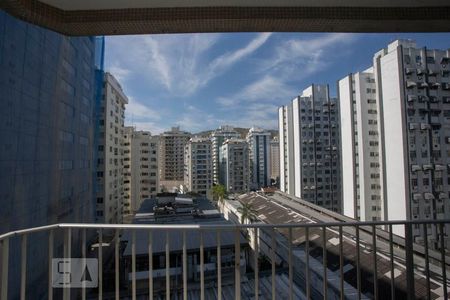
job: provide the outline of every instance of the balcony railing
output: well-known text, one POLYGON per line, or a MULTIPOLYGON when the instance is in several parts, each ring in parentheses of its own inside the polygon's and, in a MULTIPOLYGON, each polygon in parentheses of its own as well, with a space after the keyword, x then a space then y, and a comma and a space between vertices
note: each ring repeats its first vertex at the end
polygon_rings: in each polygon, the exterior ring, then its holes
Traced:
POLYGON ((0 235, 1 249, 1 300, 13 299, 15 293, 22 299, 33 299, 34 292, 27 281, 31 276, 27 270, 32 253, 27 253, 32 235, 39 235, 39 240, 47 251, 44 263, 49 268, 43 271, 48 279, 40 279, 38 285, 46 287, 48 299, 92 298, 105 299, 136 299, 156 297, 170 299, 208 299, 213 297, 219 299, 279 299, 284 297, 290 299, 383 299, 448 299, 448 275, 446 269, 450 262, 445 244, 446 233, 450 220, 428 221, 298 223, 274 225, 255 223, 241 225, 219 224, 58 224, 15 231, 0 235), (98 259, 98 287, 94 289, 83 286, 77 289, 53 288, 52 258, 69 258, 76 257, 98 259), (414 243, 413 231, 419 228, 425 238, 432 232, 438 235, 431 245, 428 238, 421 239, 421 245, 414 243), (396 228, 404 231, 405 238, 393 234, 396 228), (17 282, 17 290, 11 288, 17 282), (14 258, 19 263, 13 264, 14 258))

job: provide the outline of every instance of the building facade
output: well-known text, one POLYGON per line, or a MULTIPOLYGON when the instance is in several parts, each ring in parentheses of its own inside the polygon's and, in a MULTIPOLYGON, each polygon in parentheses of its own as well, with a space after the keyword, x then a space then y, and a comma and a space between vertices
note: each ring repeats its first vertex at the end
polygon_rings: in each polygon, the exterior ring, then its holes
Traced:
MULTIPOLYGON (((397 40, 375 54, 373 62, 377 94, 377 108, 380 113, 379 131, 382 138, 381 156, 384 168, 383 181, 387 214, 388 220, 403 219, 448 219, 450 215, 450 203, 449 199, 450 185, 448 166, 450 159, 450 75, 449 67, 450 59, 450 50, 432 50, 425 47, 419 48, 413 40, 397 40)), ((439 239, 437 230, 429 230, 428 237, 430 245, 438 245, 439 239)), ((421 242, 423 233, 423 227, 413 229, 416 242, 421 242)), ((396 233, 404 234, 399 228, 396 233)), ((448 247, 448 237, 445 241, 448 247)))
POLYGON ((380 154, 380 135, 378 130, 379 116, 377 107, 375 78, 372 67, 364 71, 349 75, 338 82, 338 91, 340 110, 341 144, 342 185, 343 203, 343 214, 362 221, 382 220, 386 219, 384 206, 382 186, 382 166, 380 154))
POLYGON ((270 142, 269 146, 270 148, 270 157, 271 173, 270 177, 275 183, 279 183, 280 171, 280 152, 279 139, 278 137, 274 137, 270 142))
MULTIPOLYGON (((0 129, 1 142, 0 151, 0 233, 55 223, 91 223, 95 221, 94 215, 93 186, 95 168, 93 162, 94 148, 95 64, 95 39, 91 37, 66 37, 59 34, 21 21, 0 10, 0 129)), ((33 290, 35 298, 46 298, 46 288, 38 280, 47 274, 47 242, 37 236, 30 236, 28 240, 27 281, 27 290, 33 290)), ((10 280, 9 296, 13 299, 19 298, 19 281, 10 280)), ((9 268, 10 278, 20 278, 20 268, 9 268)), ((20 265, 19 255, 9 261, 11 267, 20 265)), ((10 254, 19 251, 19 245, 11 245, 10 254)), ((62 247, 62 241, 55 240, 55 247, 62 247)), ((74 244, 78 242, 78 237, 73 237, 74 244)))
POLYGON ((190 132, 181 131, 179 127, 174 127, 169 131, 165 132, 160 135, 160 167, 159 172, 161 181, 184 181, 184 151, 185 147, 189 140, 191 136, 190 132))
POLYGON ((211 134, 212 148, 213 173, 213 180, 214 184, 218 184, 219 182, 220 167, 219 160, 219 156, 220 148, 225 140, 235 138, 240 138, 240 134, 236 131, 235 131, 233 127, 225 125, 226 126, 221 126, 217 129, 211 134))
POLYGON ((219 160, 221 173, 220 172, 219 183, 225 186, 227 191, 230 193, 241 193, 248 192, 250 188, 250 179, 249 156, 249 151, 247 142, 242 139, 227 139, 220 148, 219 160))
POLYGON ((279 136, 280 140, 279 144, 280 162, 280 190, 291 195, 295 195, 294 172, 294 150, 293 127, 293 116, 292 105, 287 105, 279 108, 279 136))
POLYGON ((101 101, 101 108, 99 112, 98 121, 100 129, 99 133, 97 163, 96 217, 96 221, 100 223, 122 223, 122 213, 124 205, 124 133, 125 105, 128 104, 128 99, 118 81, 109 73, 103 73, 103 85, 101 101))
POLYGON ((130 160, 130 203, 130 213, 133 214, 138 210, 142 202, 143 201, 156 195, 159 191, 159 178, 158 174, 159 164, 159 136, 152 136, 150 132, 144 131, 137 131, 133 129, 131 132, 131 139, 130 143, 131 147, 130 151, 131 155, 130 160))
POLYGON ((246 138, 249 148, 249 156, 250 178, 250 188, 256 190, 262 187, 266 187, 270 185, 271 172, 270 157, 270 147, 271 133, 262 129, 252 127, 249 131, 246 138))
POLYGON ((194 137, 190 139, 185 148, 185 152, 184 156, 185 162, 184 164, 185 168, 184 183, 188 190, 188 191, 204 195, 209 194, 212 187, 212 170, 213 166, 212 161, 212 142, 208 139, 194 137))
POLYGON ((289 108, 281 108, 279 112, 280 118, 280 140, 283 144, 280 148, 280 171, 285 178, 281 179, 283 191, 323 207, 341 213, 341 197, 339 143, 339 115, 337 100, 329 97, 329 89, 327 85, 312 85, 303 91, 301 95, 293 99, 291 104, 292 114, 292 123, 290 123, 289 108))
POLYGON ((124 183, 123 182, 124 190, 124 203, 122 212, 123 216, 132 214, 131 213, 132 186, 131 179, 132 181, 131 165, 131 147, 132 135, 134 131, 134 127, 130 126, 125 126, 124 129, 124 136, 123 134, 124 143, 123 147, 124 151, 123 159, 124 163, 123 169, 124 183))

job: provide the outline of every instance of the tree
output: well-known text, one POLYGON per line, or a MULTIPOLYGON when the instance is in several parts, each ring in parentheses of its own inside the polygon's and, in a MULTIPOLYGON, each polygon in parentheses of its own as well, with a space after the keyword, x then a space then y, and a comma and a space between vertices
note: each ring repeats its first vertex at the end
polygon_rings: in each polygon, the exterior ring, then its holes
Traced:
POLYGON ((226 195, 226 190, 225 186, 218 184, 219 185, 214 185, 212 188, 213 199, 219 203, 217 204, 223 204, 224 198, 226 195))
POLYGON ((245 220, 247 220, 251 221, 255 219, 256 219, 256 211, 253 207, 251 203, 242 203, 242 206, 237 209, 238 211, 241 215, 241 223, 244 224, 245 220))

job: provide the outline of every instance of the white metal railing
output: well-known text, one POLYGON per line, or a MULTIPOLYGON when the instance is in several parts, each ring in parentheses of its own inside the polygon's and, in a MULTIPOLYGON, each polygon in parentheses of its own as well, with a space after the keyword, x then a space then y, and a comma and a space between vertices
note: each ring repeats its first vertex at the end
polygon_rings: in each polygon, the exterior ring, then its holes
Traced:
MULTIPOLYGON (((438 297, 448 299, 448 277, 446 268, 449 263, 444 242, 446 236, 445 226, 450 224, 450 220, 418 221, 341 222, 319 223, 281 224, 275 225, 258 223, 241 225, 219 224, 215 225, 201 224, 57 224, 14 231, 0 235, 1 249, 1 300, 10 299, 8 291, 10 268, 19 266, 10 266, 9 262, 12 256, 20 255, 20 299, 27 299, 31 297, 27 289, 27 241, 30 236, 39 232, 48 234, 48 299, 53 299, 55 290, 52 286, 51 262, 54 257, 56 233, 63 234, 63 258, 70 258, 72 252, 80 252, 81 258, 87 258, 87 230, 95 231, 98 248, 97 252, 98 266, 98 288, 95 292, 99 299, 103 299, 105 284, 103 280, 104 266, 104 240, 106 232, 110 241, 109 247, 113 249, 112 259, 114 266, 114 281, 113 298, 118 299, 125 294, 134 299, 138 296, 136 271, 136 231, 144 231, 148 233, 147 255, 148 261, 148 274, 153 274, 153 250, 156 243, 164 243, 165 259, 165 297, 169 300, 178 290, 172 292, 171 267, 170 257, 171 253, 170 235, 179 232, 182 237, 181 265, 177 266, 182 274, 182 291, 180 295, 183 299, 188 299, 188 254, 186 232, 195 231, 199 236, 199 265, 196 269, 200 272, 199 299, 205 299, 205 234, 212 231, 216 233, 216 266, 213 271, 217 272, 215 286, 218 299, 222 299, 222 290, 224 286, 222 270, 222 252, 221 235, 232 232, 234 239, 234 299, 241 299, 242 292, 241 285, 243 267, 241 258, 242 236, 251 237, 250 246, 253 256, 253 270, 251 274, 254 291, 251 299, 258 299, 263 288, 260 284, 262 273, 270 274, 271 282, 270 294, 273 300, 279 292, 276 285, 277 257, 286 263, 284 267, 288 275, 287 296, 290 299, 298 298, 300 294, 307 299, 321 297, 328 299, 336 296, 341 299, 346 299, 346 293, 351 287, 346 281, 344 268, 348 259, 344 254, 344 242, 355 249, 355 261, 350 263, 354 265, 356 270, 356 283, 354 287, 358 299, 365 298, 380 298, 380 280, 389 274, 391 300, 398 295, 403 283, 397 281, 395 269, 400 268, 404 271, 406 278, 406 288, 403 292, 408 299, 415 299, 417 291, 415 285, 420 278, 425 279, 426 294, 424 298, 431 299, 438 297), (130 291, 120 289, 121 262, 123 258, 121 251, 121 234, 125 231, 131 231, 131 284, 130 291), (439 233, 439 244, 437 250, 429 248, 428 239, 424 238, 421 246, 413 244, 413 226, 420 226, 423 230, 426 238, 431 224, 439 233), (367 267, 361 260, 362 251, 372 252, 372 275, 373 288, 367 293, 366 277, 368 272, 367 267), (338 245, 338 270, 332 270, 328 261, 331 236, 334 245, 338 245), (72 250, 72 234, 76 231, 81 234, 81 243, 76 251, 72 250), (389 271, 384 274, 377 270, 381 259, 389 261, 389 271), (405 239, 393 235, 393 226, 403 226, 405 231, 405 239), (266 271, 260 273, 260 259, 263 255, 267 257, 270 265, 266 271), (153 240, 152 236, 155 231, 165 231, 165 240, 153 240), (10 251, 10 242, 16 239, 20 242, 20 251, 10 251), (322 262, 322 272, 312 268, 312 260, 322 262), (327 278, 331 275, 340 279, 338 283, 327 278), (293 231, 303 233, 300 237, 293 237, 293 231), (387 228, 386 232, 381 230, 380 226, 387 228), (316 258, 311 254, 315 250, 316 258)), ((154 277, 147 275, 146 292, 151 300, 155 292, 154 277)), ((67 287, 60 291, 63 299, 69 299, 75 293, 67 287)), ((86 289, 83 285, 79 292, 82 299, 86 299, 86 289)))

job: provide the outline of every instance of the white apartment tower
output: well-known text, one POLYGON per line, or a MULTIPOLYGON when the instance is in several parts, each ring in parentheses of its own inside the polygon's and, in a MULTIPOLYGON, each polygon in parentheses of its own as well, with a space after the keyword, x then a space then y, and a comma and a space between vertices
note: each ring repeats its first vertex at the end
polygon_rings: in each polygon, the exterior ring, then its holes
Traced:
POLYGON ((159 136, 152 136, 150 132, 144 131, 135 131, 133 130, 131 138, 131 205, 130 209, 131 213, 135 213, 139 208, 143 200, 156 196, 159 190, 159 176, 158 172, 159 166, 158 158, 159 158, 159 136))
POLYGON ((159 172, 161 181, 184 181, 184 153, 185 147, 189 140, 191 136, 191 134, 185 131, 181 131, 179 127, 172 127, 170 131, 165 132, 160 135, 160 168, 159 172))
POLYGON ((225 125, 221 126, 217 129, 211 134, 212 148, 213 175, 213 180, 214 184, 218 184, 219 182, 220 167, 219 160, 219 156, 220 148, 225 140, 235 138, 240 138, 240 134, 236 131, 230 126, 225 125))
POLYGON ((339 113, 336 99, 329 97, 329 89, 327 85, 312 85, 303 91, 301 95, 292 100, 292 126, 289 121, 289 114, 286 123, 285 114, 289 109, 280 109, 280 177, 286 178, 280 178, 281 188, 288 181, 288 193, 325 208, 338 212, 342 211, 341 197, 339 143, 339 113), (293 183, 295 188, 291 189, 293 183))
POLYGON ((270 147, 271 133, 267 131, 260 128, 251 127, 249 131, 246 138, 248 144, 249 150, 250 183, 250 187, 253 191, 262 188, 260 187, 265 187, 270 186, 271 167, 270 162, 270 147))
POLYGON ((124 143, 123 137, 124 131, 124 119, 125 105, 129 102, 117 80, 109 73, 104 73, 104 81, 101 99, 101 108, 99 112, 99 137, 97 157, 97 171, 96 208, 96 221, 100 223, 122 223, 122 212, 124 201, 124 177, 123 173, 124 143))
POLYGON ((338 91, 340 110, 342 181, 343 207, 343 214, 361 221, 386 220, 382 180, 382 166, 380 154, 380 136, 378 126, 379 118, 376 95, 376 87, 373 67, 362 72, 350 74, 338 82, 338 91))
POLYGON ((270 142, 270 154, 271 176, 270 174, 271 179, 275 181, 279 181, 280 173, 280 152, 279 141, 278 137, 274 137, 270 142))
POLYGON ((212 154, 211 156, 212 149, 212 145, 209 139, 193 137, 188 143, 185 148, 185 152, 184 156, 185 162, 185 168, 184 183, 188 190, 188 191, 204 195, 206 196, 212 188, 212 154))
POLYGON ((289 194, 295 196, 294 171, 294 151, 293 118, 292 105, 287 105, 279 108, 279 136, 280 140, 279 142, 280 164, 280 190, 289 194))
POLYGON ((131 171, 131 144, 132 136, 134 129, 132 126, 125 126, 124 129, 124 159, 123 157, 124 165, 124 203, 122 211, 123 215, 127 215, 131 214, 131 199, 132 189, 131 180, 132 176, 131 171))
MULTIPOLYGON (((387 214, 388 220, 403 219, 450 219, 450 203, 449 199, 450 185, 449 173, 450 151, 450 50, 433 50, 425 48, 418 48, 414 42, 409 40, 397 40, 374 55, 374 71, 377 88, 377 105, 381 116, 379 126, 382 139, 382 160, 384 168, 384 176, 383 181, 387 214)), ((428 231, 429 244, 438 243, 438 232, 436 228, 428 231)), ((417 242, 422 242, 423 227, 414 227, 413 232, 417 242)), ((448 237, 445 241, 449 247, 448 237)), ((447 224, 446 233, 450 230, 447 224)))
POLYGON ((244 193, 249 191, 250 185, 249 153, 248 145, 246 141, 242 139, 227 139, 220 148, 219 161, 221 174, 220 172, 219 180, 220 184, 224 185, 229 193, 244 193))

